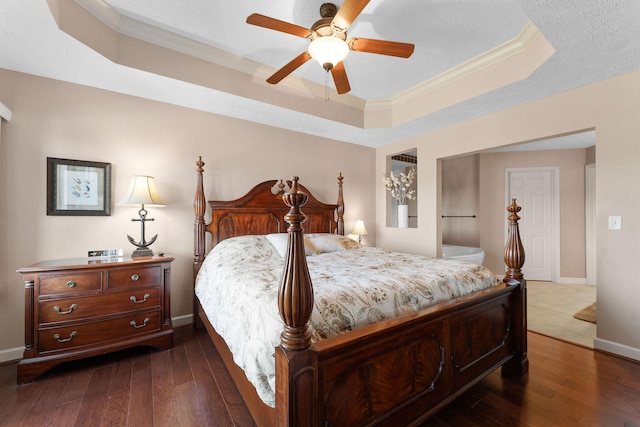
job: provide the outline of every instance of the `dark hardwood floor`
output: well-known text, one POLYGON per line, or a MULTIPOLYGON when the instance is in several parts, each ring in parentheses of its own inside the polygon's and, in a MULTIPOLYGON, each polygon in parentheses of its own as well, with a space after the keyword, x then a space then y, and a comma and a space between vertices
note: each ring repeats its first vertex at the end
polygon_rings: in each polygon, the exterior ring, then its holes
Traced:
MULTIPOLYGON (((140 348, 58 366, 33 383, 16 386, 16 363, 0 366, 0 426, 249 426, 254 425, 249 414, 206 333, 184 327, 176 329, 174 349, 164 351, 140 348)), ((503 378, 497 370, 426 422, 422 426, 610 426, 640 427, 640 364, 617 358, 530 332, 529 337, 530 374, 523 378, 503 378)))

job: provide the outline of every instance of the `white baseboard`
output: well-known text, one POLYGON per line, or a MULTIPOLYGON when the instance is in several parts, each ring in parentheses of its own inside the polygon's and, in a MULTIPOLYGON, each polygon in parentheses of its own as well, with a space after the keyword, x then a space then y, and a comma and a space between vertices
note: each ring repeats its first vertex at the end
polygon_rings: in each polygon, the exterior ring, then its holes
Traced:
MULTIPOLYGON (((22 358, 24 350, 24 346, 20 346, 22 347, 18 347, 0 350, 0 363, 11 362, 19 360, 22 358)), ((179 327, 189 325, 193 323, 193 315, 189 314, 172 318, 172 323, 174 327, 179 327)))
POLYGON ((561 277, 558 281, 557 283, 562 284, 571 284, 584 285, 588 285, 586 278, 577 278, 565 277, 561 277))
POLYGON ((22 358, 25 347, 23 346, 17 347, 8 349, 0 350, 0 363, 10 362, 18 360, 22 358))
POLYGON ((188 325, 193 323, 193 314, 190 314, 181 316, 173 317, 172 319, 172 323, 173 327, 179 327, 188 325))
POLYGON ((613 342, 599 338, 594 338, 594 348, 605 352, 621 356, 633 360, 640 361, 640 349, 636 348, 613 342))

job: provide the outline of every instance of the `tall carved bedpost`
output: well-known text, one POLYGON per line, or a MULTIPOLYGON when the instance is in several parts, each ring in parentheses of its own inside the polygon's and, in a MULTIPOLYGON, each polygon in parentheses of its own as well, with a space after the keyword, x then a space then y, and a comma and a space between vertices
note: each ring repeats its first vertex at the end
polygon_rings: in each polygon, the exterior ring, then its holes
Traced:
POLYGON ((521 241, 518 222, 520 218, 517 213, 522 209, 516 203, 516 199, 512 199, 512 203, 507 207, 509 224, 508 235, 504 253, 504 259, 507 269, 503 282, 511 286, 518 286, 519 290, 514 295, 516 299, 514 306, 516 313, 514 327, 516 331, 516 357, 507 364, 503 366, 502 374, 511 373, 522 375, 527 374, 529 365, 527 353, 527 312, 526 281, 521 270, 525 260, 525 252, 521 241))
POLYGON ((307 348, 311 344, 311 339, 307 324, 313 309, 313 291, 305 254, 303 229, 301 225, 307 218, 300 208, 307 202, 307 194, 300 191, 298 184, 298 177, 292 177, 293 184, 289 192, 283 195, 283 202, 291 208, 284 220, 289 223, 288 232, 288 253, 278 297, 278 304, 281 317, 285 324, 281 339, 282 346, 289 350, 299 350, 307 348))
POLYGON ((521 269, 524 264, 525 258, 524 249, 520 237, 518 222, 520 218, 517 214, 522 208, 516 204, 516 199, 512 199, 512 204, 507 207, 509 224, 508 235, 507 242, 505 246, 504 259, 505 263, 508 267, 504 277, 503 282, 509 284, 516 284, 523 280, 523 275, 521 269))
MULTIPOLYGON (((206 207, 206 200, 204 195, 203 180, 203 167, 205 164, 200 156, 196 163, 197 178, 194 205, 195 220, 194 227, 194 259, 193 272, 194 286, 197 274, 204 260, 206 243, 205 237, 206 231, 206 226, 204 218, 206 207)), ((194 297, 194 305, 193 309, 194 321, 194 327, 198 327, 202 326, 196 308, 197 306, 195 296, 194 297)))
POLYGON ((301 225, 307 218, 300 209, 307 201, 307 194, 300 191, 298 184, 298 177, 293 177, 290 192, 283 194, 283 202, 291 208, 284 219, 289 223, 287 256, 278 298, 279 311, 284 324, 284 329, 281 335, 281 344, 276 349, 276 420, 277 426, 309 426, 316 425, 314 421, 315 413, 313 402, 316 402, 317 378, 315 364, 310 358, 312 353, 304 351, 311 345, 311 336, 307 326, 312 313, 314 298, 312 285, 306 260, 303 229, 301 225))
POLYGON ((340 172, 338 178, 338 198, 337 205, 338 203, 337 214, 337 234, 344 235, 344 212, 345 208, 343 194, 343 177, 340 172))

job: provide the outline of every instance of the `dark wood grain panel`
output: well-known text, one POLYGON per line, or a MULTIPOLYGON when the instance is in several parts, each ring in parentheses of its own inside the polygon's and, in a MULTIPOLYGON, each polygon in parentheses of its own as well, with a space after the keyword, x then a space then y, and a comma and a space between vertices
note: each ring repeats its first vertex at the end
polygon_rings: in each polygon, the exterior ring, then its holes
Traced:
POLYGON ((131 268, 113 269, 107 270, 107 276, 108 288, 114 288, 137 287, 159 285, 163 283, 163 268, 159 265, 153 266, 138 266, 131 268))
POLYGON ((376 341, 376 345, 369 348, 363 346, 364 350, 358 355, 352 355, 345 351, 344 356, 323 360, 321 367, 321 381, 324 385, 325 401, 325 417, 333 426, 345 422, 349 425, 363 425, 394 413, 393 409, 399 406, 419 399, 422 404, 432 404, 442 399, 444 395, 444 389, 435 388, 445 368, 444 327, 442 321, 416 329, 409 337, 401 336, 380 341, 376 341))
POLYGON ((38 281, 38 294, 45 296, 64 294, 79 293, 95 291, 100 291, 103 286, 103 272, 99 271, 91 272, 83 272, 65 271, 67 272, 50 273, 39 276, 38 281))
POLYGON ((488 302, 465 312, 451 322, 451 341, 458 344, 452 346, 451 360, 452 380, 452 389, 457 390, 479 375, 490 366, 496 366, 515 351, 514 334, 509 297, 505 297, 488 302))
POLYGON ((89 319, 102 316, 141 310, 146 310, 160 307, 160 289, 157 285, 152 287, 144 287, 103 295, 98 295, 79 298, 52 299, 42 300, 38 303, 38 323, 42 326, 49 323, 76 321, 80 319, 89 319), (131 301, 132 296, 136 301, 131 301))
POLYGON ((99 345, 109 341, 119 340, 160 330, 160 312, 158 310, 99 322, 89 322, 78 325, 42 329, 38 331, 39 346, 41 353, 61 351, 84 346, 99 345), (138 328, 130 323, 134 321, 138 328))

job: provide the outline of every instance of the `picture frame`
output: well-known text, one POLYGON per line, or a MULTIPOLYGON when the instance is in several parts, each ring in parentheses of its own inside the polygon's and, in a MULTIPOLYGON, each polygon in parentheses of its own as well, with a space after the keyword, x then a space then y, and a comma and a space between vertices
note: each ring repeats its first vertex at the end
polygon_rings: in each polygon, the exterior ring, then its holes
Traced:
POLYGON ((47 157, 47 215, 86 216, 111 216, 111 163, 55 158, 47 157))

